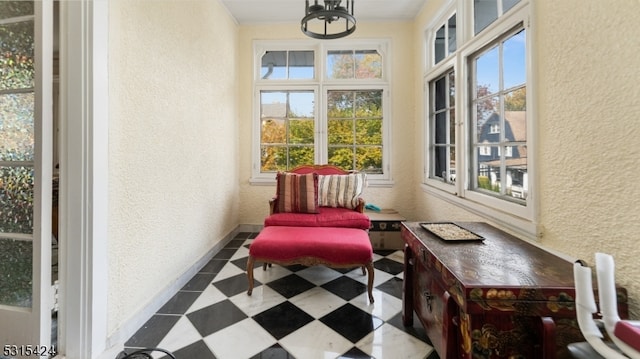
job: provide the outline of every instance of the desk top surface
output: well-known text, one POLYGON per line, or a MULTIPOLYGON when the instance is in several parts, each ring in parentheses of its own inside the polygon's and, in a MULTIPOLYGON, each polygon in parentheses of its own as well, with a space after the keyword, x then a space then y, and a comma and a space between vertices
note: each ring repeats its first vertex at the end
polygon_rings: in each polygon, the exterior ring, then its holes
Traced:
POLYGON ((573 289, 573 264, 532 244, 517 238, 488 224, 480 222, 455 222, 460 226, 484 237, 485 241, 470 241, 460 242, 444 241, 420 226, 420 222, 404 222, 403 226, 413 234, 426 248, 435 261, 442 265, 442 270, 455 277, 465 289, 474 288, 507 288, 511 287, 524 288, 542 288, 573 289))

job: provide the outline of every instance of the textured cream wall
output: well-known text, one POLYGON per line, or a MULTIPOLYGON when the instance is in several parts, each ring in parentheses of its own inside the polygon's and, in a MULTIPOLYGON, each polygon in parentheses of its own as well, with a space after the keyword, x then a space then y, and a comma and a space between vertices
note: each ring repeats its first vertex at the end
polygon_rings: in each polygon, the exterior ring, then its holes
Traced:
MULTIPOLYGON (((383 38, 391 40, 392 79, 390 90, 392 94, 391 131, 393 144, 391 148, 392 174, 395 184, 392 188, 368 187, 364 195, 367 201, 385 208, 395 208, 403 214, 413 212, 410 190, 401 190, 413 187, 413 178, 410 174, 414 165, 412 145, 414 113, 413 88, 409 85, 413 82, 414 73, 407 70, 413 68, 412 45, 412 23, 383 22, 381 23, 358 24, 356 32, 348 39, 369 38, 383 38)), ((249 224, 261 224, 268 213, 267 201, 275 192, 275 186, 259 186, 248 184, 251 173, 252 102, 253 87, 252 83, 253 65, 253 40, 280 39, 308 39, 301 32, 297 23, 263 26, 242 26, 240 31, 239 50, 240 85, 244 94, 240 99, 240 137, 241 159, 240 172, 241 210, 241 222, 249 224)))
POLYGON ((237 26, 217 0, 183 1, 137 0, 135 1, 110 1, 109 40, 110 101, 109 110, 109 268, 108 329, 111 334, 189 268, 239 224, 237 93, 236 83, 237 43, 237 26))
MULTIPOLYGON (((588 7, 583 0, 535 0, 531 19, 534 26, 535 80, 537 146, 540 213, 540 222, 543 234, 539 241, 546 248, 593 263, 595 251, 613 254, 617 265, 617 281, 629 290, 629 300, 633 318, 640 319, 640 268, 637 264, 640 256, 640 188, 633 183, 640 175, 640 122, 637 118, 640 113, 640 69, 638 65, 640 4, 637 0, 620 0, 613 2, 589 1, 588 7)), ((417 199, 416 212, 431 219, 478 220, 476 216, 425 193, 417 186, 414 191, 417 199)), ((443 1, 430 1, 417 18, 415 25, 416 50, 421 46, 420 36, 443 1)), ((422 105, 418 105, 417 127, 415 133, 415 157, 419 159, 422 143, 422 105)), ((422 83, 417 75, 414 85, 417 104, 421 101, 422 83)), ((416 73, 422 73, 422 68, 416 59, 416 73)))

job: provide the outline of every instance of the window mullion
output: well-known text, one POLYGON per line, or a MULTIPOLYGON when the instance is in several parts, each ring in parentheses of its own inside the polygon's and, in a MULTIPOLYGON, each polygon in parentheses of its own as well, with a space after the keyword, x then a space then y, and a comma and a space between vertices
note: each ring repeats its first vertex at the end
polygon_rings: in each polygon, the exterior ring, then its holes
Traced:
POLYGON ((316 134, 316 145, 315 143, 316 159, 317 163, 323 164, 327 163, 327 155, 328 149, 327 145, 328 141, 327 136, 327 113, 326 109, 327 103, 327 95, 325 90, 321 84, 316 89, 316 95, 317 103, 315 116, 316 134))

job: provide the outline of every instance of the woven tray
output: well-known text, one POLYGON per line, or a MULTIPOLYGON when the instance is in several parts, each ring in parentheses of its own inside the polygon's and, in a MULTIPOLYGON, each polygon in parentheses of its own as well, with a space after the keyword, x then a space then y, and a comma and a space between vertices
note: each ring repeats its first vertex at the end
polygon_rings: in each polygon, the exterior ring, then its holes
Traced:
POLYGON ((420 223, 420 226, 437 237, 445 241, 483 241, 485 238, 458 225, 452 222, 432 222, 430 223, 420 223))

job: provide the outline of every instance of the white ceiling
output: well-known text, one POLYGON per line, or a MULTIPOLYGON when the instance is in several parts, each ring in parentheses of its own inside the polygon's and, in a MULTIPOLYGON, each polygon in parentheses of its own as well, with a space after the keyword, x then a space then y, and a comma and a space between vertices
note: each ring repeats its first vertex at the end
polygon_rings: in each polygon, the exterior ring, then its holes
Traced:
MULTIPOLYGON (((224 5, 240 24, 291 22, 300 21, 304 14, 305 8, 305 0, 221 0, 224 5)), ((403 20, 413 19, 423 5, 428 0, 355 0, 354 5, 354 12, 355 16, 358 21, 403 20)), ((323 0, 318 0, 321 5, 323 0)), ((313 0, 309 1, 313 4, 313 0)))

